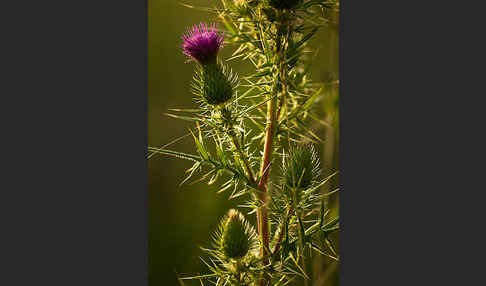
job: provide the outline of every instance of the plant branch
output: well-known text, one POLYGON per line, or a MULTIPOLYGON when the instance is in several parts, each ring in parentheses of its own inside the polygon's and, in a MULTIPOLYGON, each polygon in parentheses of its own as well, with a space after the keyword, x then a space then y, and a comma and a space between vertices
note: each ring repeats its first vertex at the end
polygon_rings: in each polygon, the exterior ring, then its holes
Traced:
POLYGON ((284 230, 286 224, 289 216, 290 216, 293 210, 292 207, 290 207, 287 212, 286 216, 285 216, 283 225, 282 225, 278 240, 275 247, 272 255, 275 255, 280 249, 281 244, 283 237, 285 231, 284 230))
MULTIPOLYGON (((263 245, 260 253, 263 258, 264 264, 268 264, 268 258, 266 249, 269 249, 269 231, 268 226, 267 201, 267 195, 268 179, 270 172, 269 168, 272 160, 273 148, 273 143, 275 135, 275 126, 277 122, 277 97, 273 96, 267 104, 267 117, 265 140, 261 168, 261 177, 258 186, 260 193, 261 206, 258 211, 259 221, 259 231, 263 245)), ((281 28, 287 23, 282 23, 277 26, 276 52, 277 58, 276 66, 278 71, 278 76, 277 81, 274 85, 273 90, 274 95, 278 95, 280 87, 282 87, 280 96, 284 97, 287 92, 284 82, 286 78, 285 51, 286 40, 282 38, 281 28)), ((267 277, 263 277, 260 281, 261 286, 266 284, 267 277)), ((287 31, 287 38, 289 35, 287 31)))
POLYGON ((239 159, 242 161, 246 172, 249 178, 250 183, 253 185, 257 184, 247 157, 243 152, 236 136, 233 132, 230 136, 233 144, 238 154, 239 159))
POLYGON ((258 211, 259 215, 259 231, 262 241, 263 245, 261 248, 261 254, 264 259, 265 263, 268 263, 268 260, 265 248, 268 248, 269 239, 268 238, 268 222, 266 202, 267 200, 266 195, 268 178, 269 174, 269 169, 268 169, 272 159, 274 135, 276 118, 275 108, 276 106, 276 97, 273 97, 267 104, 268 111, 267 112, 267 121, 265 139, 262 162, 261 167, 261 176, 260 180, 258 184, 259 194, 259 198, 262 204, 258 211))
MULTIPOLYGON (((298 253, 297 261, 301 260, 301 267, 305 274, 306 270, 305 260, 304 247, 304 240, 305 230, 303 226, 302 217, 302 212, 297 210, 296 195, 297 189, 292 189, 293 195, 293 203, 295 211, 296 216, 298 220, 298 240, 299 246, 301 253, 298 253)), ((304 276, 304 285, 307 286, 308 282, 306 278, 304 276)))

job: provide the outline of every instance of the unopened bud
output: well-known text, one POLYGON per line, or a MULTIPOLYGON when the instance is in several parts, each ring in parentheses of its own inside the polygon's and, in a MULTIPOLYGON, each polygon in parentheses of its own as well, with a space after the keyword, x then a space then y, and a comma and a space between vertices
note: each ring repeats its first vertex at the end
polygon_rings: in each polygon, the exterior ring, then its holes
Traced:
POLYGON ((319 173, 319 162, 316 151, 312 145, 295 145, 291 147, 288 154, 283 163, 283 170, 285 182, 289 187, 307 188, 316 180, 319 173))
POLYGON ((218 61, 216 61, 203 65, 197 65, 193 85, 193 92, 201 98, 206 103, 212 105, 220 105, 225 103, 232 98, 234 92, 237 84, 237 76, 228 68, 218 61))
POLYGON ((233 209, 231 209, 228 214, 226 221, 224 222, 222 234, 221 249, 224 254, 227 258, 236 259, 244 257, 248 252, 251 246, 254 235, 254 231, 252 227, 247 223, 243 215, 239 212, 233 209))

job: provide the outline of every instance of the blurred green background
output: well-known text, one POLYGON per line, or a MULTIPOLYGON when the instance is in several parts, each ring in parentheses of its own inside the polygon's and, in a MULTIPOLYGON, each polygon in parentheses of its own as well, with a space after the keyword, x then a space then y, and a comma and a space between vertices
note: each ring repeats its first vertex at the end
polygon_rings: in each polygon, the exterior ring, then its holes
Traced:
MULTIPOLYGON (((209 246, 212 232, 228 209, 237 206, 242 200, 227 200, 227 193, 216 194, 216 187, 203 184, 177 186, 185 177, 185 170, 192 165, 190 162, 158 155, 148 159, 149 230, 148 239, 149 285, 178 285, 176 273, 183 276, 206 272, 206 267, 199 258, 203 253, 198 246, 209 246)), ((183 63, 186 59, 181 50, 181 36, 187 27, 200 22, 208 22, 214 20, 211 14, 182 6, 178 0, 148 0, 148 146, 161 146, 188 133, 192 123, 167 117, 162 114, 170 108, 193 108, 197 106, 194 102, 189 87, 193 72, 193 63, 183 63)), ((338 78, 338 35, 335 28, 325 28, 311 41, 310 46, 319 49, 319 54, 313 62, 312 75, 313 80, 329 82, 338 78)), ((318 135, 329 139, 320 147, 326 175, 337 169, 337 133, 321 128, 318 135)), ((187 137, 167 148, 194 154, 195 150, 192 139, 187 137)), ((329 110, 325 99, 321 103, 324 120, 331 120, 337 128, 337 110, 329 110)), ((197 6, 212 7, 221 5, 219 0, 187 0, 184 2, 197 6)), ((248 73, 251 67, 247 63, 232 61, 232 68, 242 76, 248 73)), ((337 263, 333 263, 332 272, 326 272, 327 285, 337 285, 337 263)), ((227 57, 235 48, 227 45, 222 54, 223 58, 227 57)), ((326 91, 331 96, 337 96, 337 88, 330 88, 326 91)), ((313 281, 313 285, 320 285, 321 282, 313 281)), ((318 264, 327 269, 332 268, 318 264)), ((339 203, 334 199, 333 204, 339 203)), ((253 215, 250 220, 254 221, 253 215)))

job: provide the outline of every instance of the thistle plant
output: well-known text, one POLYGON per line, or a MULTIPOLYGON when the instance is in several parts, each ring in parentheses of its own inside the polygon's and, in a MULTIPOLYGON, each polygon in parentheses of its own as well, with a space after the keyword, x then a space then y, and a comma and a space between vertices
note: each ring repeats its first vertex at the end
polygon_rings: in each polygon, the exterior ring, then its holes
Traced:
POLYGON ((194 76, 190 85, 198 106, 187 109, 173 109, 170 116, 193 122, 195 127, 188 132, 194 141, 197 154, 189 154, 163 148, 149 147, 150 156, 158 153, 194 162, 181 184, 185 183, 198 173, 203 174, 196 181, 206 181, 210 184, 216 184, 218 193, 227 191, 229 199, 243 196, 248 200, 241 208, 248 211, 230 210, 214 234, 213 248, 204 248, 210 257, 207 274, 181 278, 200 280, 201 285, 209 281, 218 285, 285 285, 294 281, 302 281, 306 286, 311 278, 309 267, 313 256, 325 256, 338 262, 339 256, 330 235, 339 230, 339 216, 331 217, 329 200, 338 190, 322 191, 338 170, 323 170, 316 149, 324 140, 315 134, 315 126, 327 128, 328 123, 321 119, 315 104, 326 97, 326 84, 312 81, 309 75, 312 50, 308 44, 319 28, 337 23, 335 17, 339 10, 339 2, 330 0, 221 0, 219 8, 190 7, 212 12, 219 25, 202 23, 189 28, 182 37, 182 51, 194 65, 194 76), (239 79, 229 65, 237 59, 252 66, 254 72, 239 79), (231 57, 222 60, 220 52, 224 45, 234 49, 231 57), (256 226, 252 225, 244 216, 256 215, 256 226), (323 171, 330 175, 324 178, 323 171))

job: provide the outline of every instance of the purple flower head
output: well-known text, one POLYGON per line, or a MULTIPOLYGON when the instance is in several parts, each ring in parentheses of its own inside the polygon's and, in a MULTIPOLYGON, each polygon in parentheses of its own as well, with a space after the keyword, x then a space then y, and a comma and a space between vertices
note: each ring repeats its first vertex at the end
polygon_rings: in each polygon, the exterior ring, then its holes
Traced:
POLYGON ((193 25, 192 30, 188 29, 186 33, 182 36, 183 42, 182 49, 183 47, 183 53, 193 59, 202 64, 206 63, 211 62, 216 59, 218 51, 223 47, 223 35, 217 33, 215 23, 211 24, 209 30, 207 24, 200 23, 199 25, 193 25))

